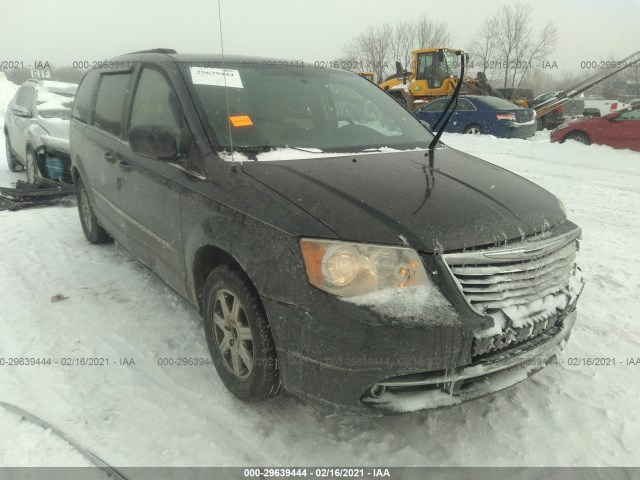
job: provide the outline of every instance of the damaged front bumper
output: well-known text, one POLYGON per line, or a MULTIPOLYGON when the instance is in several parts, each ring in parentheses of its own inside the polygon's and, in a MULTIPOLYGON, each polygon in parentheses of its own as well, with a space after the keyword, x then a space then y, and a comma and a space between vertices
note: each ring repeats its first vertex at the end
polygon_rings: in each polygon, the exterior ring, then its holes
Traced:
POLYGON ((576 308, 584 283, 575 262, 580 232, 574 224, 567 224, 543 235, 499 247, 441 255, 423 255, 423 260, 433 282, 447 301, 437 301, 432 294, 414 317, 353 304, 312 289, 309 293, 309 308, 304 310, 293 304, 263 298, 277 348, 281 376, 285 389, 330 406, 340 413, 370 416, 378 416, 449 407, 496 392, 524 380, 554 361, 566 344, 576 320, 576 308))
POLYGON ((516 352, 506 353, 500 352, 486 358, 479 364, 454 370, 451 372, 418 374, 384 380, 372 389, 370 394, 362 399, 363 404, 384 414, 404 413, 422 410, 442 409, 494 393, 521 382, 550 364, 555 363, 559 354, 564 348, 571 334, 577 315, 575 309, 562 320, 562 328, 551 338, 541 338, 536 342, 518 348, 516 352))
POLYGON ((66 139, 54 137, 47 135, 41 135, 42 144, 35 149, 36 159, 39 172, 42 177, 65 183, 72 183, 71 166, 71 161, 69 151, 69 141, 66 139))

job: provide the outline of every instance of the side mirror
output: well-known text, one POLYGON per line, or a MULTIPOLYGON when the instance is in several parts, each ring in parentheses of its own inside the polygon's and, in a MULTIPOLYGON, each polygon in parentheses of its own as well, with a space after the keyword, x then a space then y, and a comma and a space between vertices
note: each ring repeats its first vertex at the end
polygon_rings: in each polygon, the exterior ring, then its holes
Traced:
POLYGON ((12 112, 17 116, 24 117, 31 117, 31 115, 28 108, 22 106, 16 105, 12 108, 12 112))
POLYGON ((141 125, 131 127, 128 132, 129 143, 133 151, 142 155, 148 156, 164 160, 175 160, 177 156, 177 142, 176 135, 169 127, 161 125, 141 125))
POLYGON ((396 71, 397 75, 402 75, 404 71, 404 69, 401 62, 397 61, 396 61, 395 65, 396 67, 396 71))
POLYGON ((429 123, 423 120, 420 120, 420 122, 424 127, 430 131, 431 131, 431 128, 429 123))

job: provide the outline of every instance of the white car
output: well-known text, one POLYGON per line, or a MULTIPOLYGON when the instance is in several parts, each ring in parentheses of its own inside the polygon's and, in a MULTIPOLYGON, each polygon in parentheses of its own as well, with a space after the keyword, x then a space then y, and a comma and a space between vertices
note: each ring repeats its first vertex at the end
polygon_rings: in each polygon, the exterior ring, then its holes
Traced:
POLYGON ((18 90, 6 109, 4 123, 4 131, 8 166, 11 171, 27 170, 27 182, 34 184, 39 177, 62 181, 70 181, 69 136, 69 123, 71 110, 78 84, 32 79, 25 82, 18 90))
POLYGON ((585 99, 584 106, 584 117, 598 117, 606 115, 613 112, 619 111, 629 106, 629 104, 616 100, 592 99, 585 99))

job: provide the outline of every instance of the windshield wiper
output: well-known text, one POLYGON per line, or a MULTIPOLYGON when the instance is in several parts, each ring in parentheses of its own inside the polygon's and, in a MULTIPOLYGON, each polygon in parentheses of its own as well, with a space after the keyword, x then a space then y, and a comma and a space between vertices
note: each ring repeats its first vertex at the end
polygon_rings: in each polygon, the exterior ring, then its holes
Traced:
POLYGON ((427 154, 432 161, 435 153, 435 148, 437 145, 448 124, 451 117, 456 110, 458 97, 462 86, 465 70, 465 60, 466 54, 460 50, 458 53, 461 59, 461 65, 460 76, 453 93, 446 105, 444 110, 441 116, 435 123, 433 127, 434 129, 440 123, 447 113, 449 114, 442 123, 440 128, 429 145, 428 154, 427 154), (449 111, 453 104, 453 108, 449 113, 449 111))

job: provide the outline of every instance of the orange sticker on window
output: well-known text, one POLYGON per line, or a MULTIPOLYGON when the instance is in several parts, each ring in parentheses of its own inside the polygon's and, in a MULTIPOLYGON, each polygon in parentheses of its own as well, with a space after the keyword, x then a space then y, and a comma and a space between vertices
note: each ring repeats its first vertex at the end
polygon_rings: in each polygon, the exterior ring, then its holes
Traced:
POLYGON ((253 123, 250 117, 246 115, 243 115, 239 116, 230 116, 229 118, 233 126, 236 127, 252 126, 254 124, 253 123))

